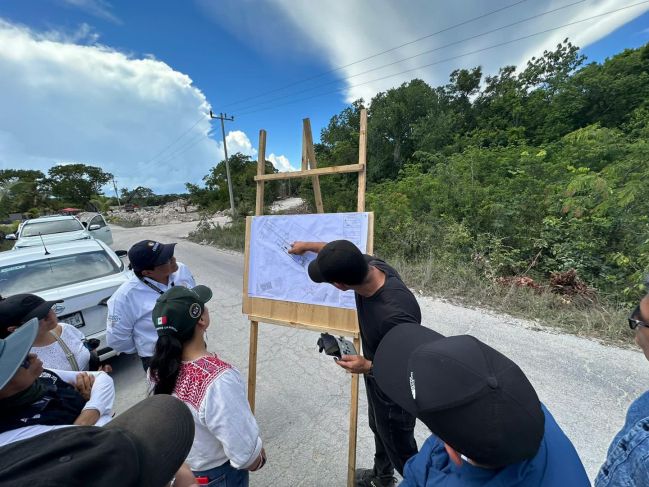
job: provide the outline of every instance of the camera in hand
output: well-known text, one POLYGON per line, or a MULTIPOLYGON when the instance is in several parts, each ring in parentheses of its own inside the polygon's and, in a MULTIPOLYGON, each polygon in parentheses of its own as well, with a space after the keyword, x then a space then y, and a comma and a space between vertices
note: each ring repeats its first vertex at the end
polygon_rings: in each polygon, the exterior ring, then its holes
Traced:
POLYGON ((344 355, 356 355, 357 353, 353 344, 349 341, 343 338, 342 336, 338 338, 328 333, 322 333, 317 343, 320 354, 324 351, 326 355, 332 356, 335 360, 339 359, 344 355))

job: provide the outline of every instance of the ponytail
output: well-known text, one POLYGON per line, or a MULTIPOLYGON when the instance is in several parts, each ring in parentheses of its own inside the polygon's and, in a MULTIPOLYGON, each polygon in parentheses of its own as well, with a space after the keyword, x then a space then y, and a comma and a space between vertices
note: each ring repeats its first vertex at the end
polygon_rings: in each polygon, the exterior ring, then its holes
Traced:
POLYGON ((172 394, 180 371, 183 345, 177 337, 172 335, 164 335, 159 337, 156 344, 155 351, 150 364, 150 378, 154 383, 153 394, 172 394))

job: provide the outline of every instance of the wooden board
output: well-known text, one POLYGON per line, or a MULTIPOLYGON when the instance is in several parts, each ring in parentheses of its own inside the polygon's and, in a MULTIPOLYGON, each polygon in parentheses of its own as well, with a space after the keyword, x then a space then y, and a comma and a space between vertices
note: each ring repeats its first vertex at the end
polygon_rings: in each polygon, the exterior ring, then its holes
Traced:
MULTIPOLYGON (((356 310, 283 301, 261 298, 249 297, 248 292, 248 279, 250 268, 250 241, 252 221, 252 217, 246 217, 246 229, 244 263, 243 296, 242 310, 252 321, 270 323, 316 331, 325 331, 341 335, 355 337, 359 336, 359 330, 356 310)), ((367 253, 373 253, 373 213, 369 212, 368 221, 368 234, 367 253)))

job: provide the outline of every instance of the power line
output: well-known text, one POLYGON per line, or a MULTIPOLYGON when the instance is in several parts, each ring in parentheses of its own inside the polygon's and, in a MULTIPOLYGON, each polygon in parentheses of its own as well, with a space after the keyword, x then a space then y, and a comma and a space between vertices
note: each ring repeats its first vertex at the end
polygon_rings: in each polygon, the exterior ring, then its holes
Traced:
POLYGON ((161 150, 155 154, 155 155, 144 162, 145 165, 154 160, 187 134, 199 123, 206 118, 206 115, 201 115, 201 117, 190 127, 173 140, 172 142, 167 145, 161 150))
POLYGON ((188 150, 193 147, 198 143, 208 138, 211 133, 212 132, 208 132, 208 134, 199 134, 198 136, 191 139, 184 144, 177 148, 172 152, 165 155, 161 158, 150 162, 154 162, 157 164, 170 161, 174 159, 181 154, 185 153, 188 150))
POLYGON ((252 96, 233 101, 223 105, 223 108, 227 107, 254 99, 283 90, 289 87, 309 81, 346 68, 404 47, 421 41, 456 28, 487 17, 516 6, 529 0, 520 0, 512 4, 486 13, 481 15, 453 25, 427 35, 404 43, 400 45, 371 55, 345 65, 339 66, 330 70, 293 82, 275 89, 271 90, 252 96))
MULTIPOLYGON (((492 29, 481 33, 431 49, 426 50, 414 55, 348 76, 346 78, 347 80, 394 65, 428 54, 481 37, 494 33, 549 14, 568 8, 586 1, 587 0, 579 0, 572 3, 540 13, 497 28, 492 29)), ((324 83, 299 91, 279 96, 259 103, 270 103, 296 95, 313 91, 325 86, 339 83, 340 79, 324 83)), ((244 111, 250 109, 255 105, 240 107, 239 109, 244 111)))
POLYGON ((598 18, 641 5, 649 3, 649 0, 645 0, 640 2, 606 12, 583 19, 565 24, 507 41, 479 49, 443 59, 424 65, 360 83, 343 88, 329 91, 280 104, 246 112, 241 113, 237 116, 243 116, 303 101, 334 93, 341 92, 356 87, 408 73, 470 55, 482 52, 543 34, 598 18))

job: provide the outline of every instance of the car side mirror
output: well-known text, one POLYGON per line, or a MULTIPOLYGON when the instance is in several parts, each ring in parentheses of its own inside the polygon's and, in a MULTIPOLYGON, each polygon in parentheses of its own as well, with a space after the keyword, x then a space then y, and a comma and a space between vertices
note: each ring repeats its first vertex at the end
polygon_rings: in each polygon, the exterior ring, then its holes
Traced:
POLYGON ((88 229, 91 231, 100 229, 102 227, 98 224, 92 224, 94 225, 90 225, 88 229))
POLYGON ((115 252, 117 256, 121 258, 127 255, 128 252, 125 250, 116 250, 115 252))
POLYGON ((15 234, 7 234, 5 237, 6 240, 16 240, 17 238, 15 234))

